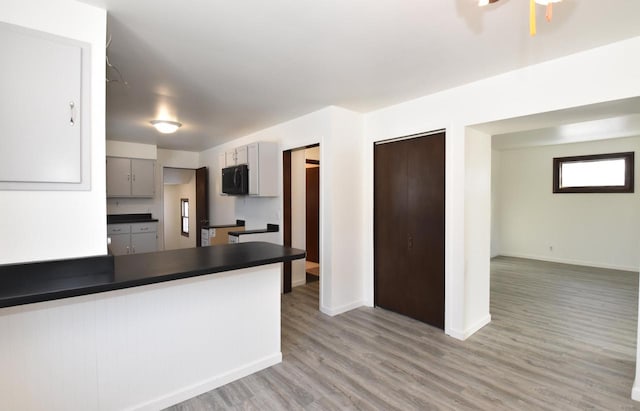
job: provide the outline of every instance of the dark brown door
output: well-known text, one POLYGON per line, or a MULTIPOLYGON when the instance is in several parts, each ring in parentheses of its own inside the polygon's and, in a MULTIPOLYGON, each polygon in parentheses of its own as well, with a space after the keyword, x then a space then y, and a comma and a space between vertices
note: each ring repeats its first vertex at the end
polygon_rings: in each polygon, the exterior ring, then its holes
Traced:
MULTIPOLYGON (((291 176, 291 165, 292 151, 288 150, 283 152, 283 206, 284 212, 283 216, 284 224, 284 246, 291 247, 292 245, 292 206, 291 202, 292 197, 291 176)), ((283 293, 290 293, 292 290, 292 262, 283 262, 283 293)))
POLYGON ((444 329, 444 265, 445 171, 445 133, 431 135, 376 145, 374 151, 374 257, 375 270, 374 291, 376 305, 444 329))
POLYGON ((208 187, 208 171, 206 167, 203 167, 196 170, 196 246, 201 248, 201 230, 203 226, 207 226, 209 222, 208 215, 209 206, 208 187))
POLYGON ((306 260, 312 262, 319 263, 319 189, 320 167, 306 168, 306 248, 307 256, 306 260))

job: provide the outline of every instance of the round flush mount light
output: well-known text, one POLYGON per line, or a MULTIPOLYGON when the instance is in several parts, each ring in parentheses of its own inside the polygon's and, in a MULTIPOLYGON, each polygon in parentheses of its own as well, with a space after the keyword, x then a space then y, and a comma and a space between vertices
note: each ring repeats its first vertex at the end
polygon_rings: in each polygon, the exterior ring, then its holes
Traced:
POLYGON ((182 125, 181 123, 176 121, 162 120, 153 120, 149 122, 161 133, 166 134, 170 134, 176 132, 182 125))

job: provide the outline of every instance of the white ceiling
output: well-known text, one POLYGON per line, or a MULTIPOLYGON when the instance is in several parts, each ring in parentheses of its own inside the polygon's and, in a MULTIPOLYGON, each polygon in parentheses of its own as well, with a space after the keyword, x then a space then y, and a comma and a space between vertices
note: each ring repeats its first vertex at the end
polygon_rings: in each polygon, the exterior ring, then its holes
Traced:
POLYGON ((109 82, 107 93, 107 139, 153 143, 162 148, 198 151, 330 105, 338 105, 361 113, 528 65, 640 35, 640 0, 566 0, 555 6, 553 22, 547 24, 543 19, 544 7, 539 6, 538 35, 532 39, 528 33, 528 0, 507 0, 482 8, 477 7, 477 0, 250 0, 236 1, 202 0, 80 0, 109 10, 108 28, 113 40, 108 52, 111 62, 118 66, 129 86, 109 82), (163 136, 150 127, 149 121, 160 116, 181 121, 184 125, 176 135, 163 136))

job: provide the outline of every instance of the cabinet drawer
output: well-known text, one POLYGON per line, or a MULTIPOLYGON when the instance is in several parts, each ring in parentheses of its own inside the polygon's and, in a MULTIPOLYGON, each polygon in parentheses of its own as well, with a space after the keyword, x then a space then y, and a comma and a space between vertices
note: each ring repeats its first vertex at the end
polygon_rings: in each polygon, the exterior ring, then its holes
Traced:
POLYGON ((134 233, 139 233, 156 232, 157 230, 157 223, 153 222, 154 223, 139 223, 131 224, 131 232, 134 233))
POLYGON ((130 227, 132 227, 128 224, 108 224, 107 227, 107 233, 110 234, 126 234, 130 233, 130 227))

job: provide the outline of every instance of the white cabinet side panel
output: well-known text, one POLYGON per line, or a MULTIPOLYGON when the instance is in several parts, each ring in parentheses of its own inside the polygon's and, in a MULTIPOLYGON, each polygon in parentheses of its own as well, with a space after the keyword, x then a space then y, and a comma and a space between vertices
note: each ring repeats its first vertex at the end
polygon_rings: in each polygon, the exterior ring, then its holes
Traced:
POLYGON ((272 365, 281 361, 280 334, 280 270, 277 264, 67 299, 0 309, 0 364, 0 410, 54 410, 77 411, 162 409, 272 365))

